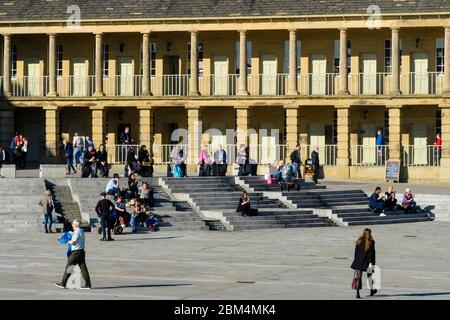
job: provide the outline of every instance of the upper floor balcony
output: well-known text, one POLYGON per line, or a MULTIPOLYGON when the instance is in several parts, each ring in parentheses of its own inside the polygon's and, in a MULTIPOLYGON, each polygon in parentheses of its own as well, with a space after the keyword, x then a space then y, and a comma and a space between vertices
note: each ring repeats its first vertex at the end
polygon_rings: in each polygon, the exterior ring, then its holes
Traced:
MULTIPOLYGON (((357 96, 381 96, 391 94, 391 87, 392 75, 388 73, 353 73, 348 75, 348 87, 350 95, 357 96)), ((443 92, 444 82, 444 73, 430 72, 419 73, 411 72, 400 75, 400 92, 405 95, 439 95, 443 92)), ((333 96, 339 94, 339 73, 311 73, 298 75, 296 80, 298 95, 303 96, 333 96)), ((260 74, 247 76, 248 95, 253 96, 284 96, 288 94, 289 74, 260 74)), ((239 74, 216 75, 212 74, 199 76, 198 83, 199 95, 204 96, 237 96, 239 92, 239 74)), ((136 97, 143 96, 143 75, 117 75, 102 78, 104 96, 111 97, 136 97)), ((182 74, 174 75, 151 76, 150 81, 150 89, 151 95, 156 97, 189 96, 191 75, 182 74)), ((95 75, 74 75, 58 77, 56 81, 57 93, 59 97, 92 97, 95 93, 95 75)), ((50 92, 49 76, 23 76, 19 77, 12 77, 10 83, 10 97, 48 97, 50 92)), ((3 94, 3 86, 4 78, 0 76, 0 93, 3 94)))

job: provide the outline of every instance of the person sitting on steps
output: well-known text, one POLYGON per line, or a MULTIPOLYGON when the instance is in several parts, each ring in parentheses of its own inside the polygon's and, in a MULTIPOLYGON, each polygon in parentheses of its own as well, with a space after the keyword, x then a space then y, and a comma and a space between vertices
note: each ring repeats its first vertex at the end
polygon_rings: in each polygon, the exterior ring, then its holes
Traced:
POLYGON ((372 194, 369 199, 369 207, 374 213, 378 214, 382 214, 384 209, 385 205, 384 201, 381 195, 381 189, 380 187, 376 187, 375 191, 372 194))
POLYGON ((417 207, 416 203, 414 199, 414 195, 410 189, 408 188, 407 187, 403 196, 402 202, 402 206, 405 211, 406 214, 413 214, 417 213, 417 207))
POLYGON ((238 207, 236 211, 236 212, 240 212, 242 215, 243 216, 250 216, 250 206, 251 202, 249 197, 248 196, 247 192, 243 191, 245 192, 242 192, 241 198, 240 198, 238 207))
POLYGON ((385 194, 385 208, 390 211, 392 211, 396 209, 397 205, 396 192, 394 191, 392 186, 388 186, 387 191, 385 194))

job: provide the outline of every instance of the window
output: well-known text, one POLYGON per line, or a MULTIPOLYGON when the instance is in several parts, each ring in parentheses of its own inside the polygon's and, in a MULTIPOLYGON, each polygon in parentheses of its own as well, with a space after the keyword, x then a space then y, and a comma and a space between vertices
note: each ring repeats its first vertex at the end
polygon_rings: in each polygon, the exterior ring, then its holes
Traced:
POLYGON ((337 145, 338 129, 338 115, 337 111, 334 111, 333 114, 333 132, 332 143, 333 145, 337 145))
POLYGON ((18 46, 14 45, 11 48, 11 77, 16 78, 17 76, 17 47, 18 46))
MULTIPOLYGON (((198 45, 198 74, 199 76, 203 76, 204 69, 203 65, 204 53, 204 47, 203 43, 199 42, 198 45)), ((187 56, 187 66, 186 64, 187 70, 187 74, 191 74, 191 69, 190 71, 191 66, 191 62, 190 58, 191 54, 191 44, 189 41, 188 45, 187 56)))
MULTIPOLYGON (((335 40, 334 43, 334 73, 339 73, 340 53, 340 40, 335 40)), ((351 40, 347 40, 347 71, 349 75, 351 71, 351 40)))
POLYGON ((385 110, 384 113, 384 119, 383 132, 383 136, 385 141, 385 145, 389 140, 389 110, 385 110))
MULTIPOLYGON (((246 47, 247 51, 247 75, 251 75, 252 51, 252 43, 251 41, 247 41, 246 47)), ((238 40, 235 44, 235 53, 236 51, 235 66, 236 74, 240 74, 240 43, 238 40)))
POLYGON ((444 40, 443 38, 439 38, 437 39, 436 40, 436 72, 440 73, 444 73, 444 40))
MULTIPOLYGON (((150 44, 150 63, 149 61, 150 69, 150 76, 155 76, 156 74, 156 43, 152 42, 150 44)), ((140 75, 144 74, 143 73, 143 54, 142 45, 141 43, 140 50, 140 75)))
MULTIPOLYGON (((284 42, 284 73, 287 74, 289 73, 289 41, 287 40, 285 41, 284 42)), ((297 42, 297 74, 300 74, 301 72, 301 64, 300 66, 301 60, 301 42, 299 39, 297 42)))
POLYGON ((103 78, 108 78, 109 76, 109 63, 110 53, 109 44, 104 44, 103 47, 103 54, 102 52, 103 58, 103 62, 102 60, 103 66, 103 78))
POLYGON ((442 121, 442 117, 441 110, 436 110, 435 130, 435 135, 440 134, 441 134, 442 121))
MULTIPOLYGON (((384 60, 385 62, 384 64, 386 73, 391 73, 392 71, 391 67, 392 65, 392 60, 391 62, 392 56, 392 44, 390 39, 386 39, 388 40, 385 40, 385 56, 384 60)), ((403 65, 402 64, 402 41, 403 40, 399 39, 399 66, 403 65)))
POLYGON ((56 47, 56 56, 57 62, 56 60, 57 70, 57 76, 58 78, 62 78, 63 74, 63 45, 61 44, 57 44, 56 47))

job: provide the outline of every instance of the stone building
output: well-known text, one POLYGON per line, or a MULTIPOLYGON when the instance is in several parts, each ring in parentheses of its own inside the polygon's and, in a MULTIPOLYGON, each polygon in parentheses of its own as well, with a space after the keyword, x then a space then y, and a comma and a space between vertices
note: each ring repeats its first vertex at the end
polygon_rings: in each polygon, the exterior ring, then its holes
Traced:
POLYGON ((2 36, 0 128, 0 144, 8 146, 14 130, 24 133, 31 141, 29 159, 38 162, 59 162, 62 136, 71 139, 75 132, 92 137, 96 145, 107 143, 112 164, 121 164, 118 136, 125 126, 130 126, 136 145, 144 144, 151 147, 155 164, 164 165, 174 144, 172 134, 175 129, 187 129, 190 138, 181 142, 188 152, 190 165, 196 164, 201 142, 213 150, 221 142, 234 160, 236 145, 249 144, 252 161, 263 165, 288 156, 297 143, 301 143, 303 159, 308 157, 311 146, 318 145, 326 177, 352 179, 382 177, 386 159, 401 159, 403 176, 411 180, 450 180, 450 2, 442 0, 386 1, 349 0, 303 1, 286 0, 222 1, 155 1, 16 1, 2 1, 0 8, 0 32, 2 36), (437 154, 433 146, 437 132, 442 134, 442 152, 437 154), (375 146, 376 133, 381 128, 386 144, 375 146), (238 135, 226 138, 226 130, 237 130, 238 135))

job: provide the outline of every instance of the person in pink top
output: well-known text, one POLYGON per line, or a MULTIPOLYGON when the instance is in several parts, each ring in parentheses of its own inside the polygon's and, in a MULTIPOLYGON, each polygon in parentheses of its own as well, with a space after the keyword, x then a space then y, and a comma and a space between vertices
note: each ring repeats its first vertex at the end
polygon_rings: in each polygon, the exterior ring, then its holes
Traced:
POLYGON ((203 146, 199 156, 199 163, 198 161, 199 167, 199 176, 210 176, 211 174, 211 158, 206 146, 203 146))
POLYGON ((436 137, 436 140, 434 144, 434 159, 433 164, 435 165, 439 165, 440 163, 441 154, 442 146, 442 142, 441 135, 438 133, 436 137))

